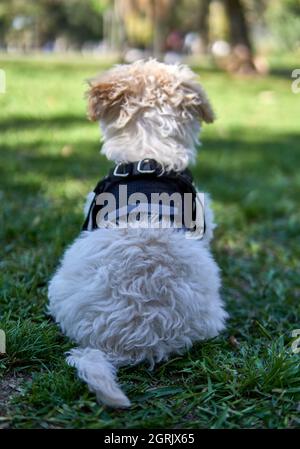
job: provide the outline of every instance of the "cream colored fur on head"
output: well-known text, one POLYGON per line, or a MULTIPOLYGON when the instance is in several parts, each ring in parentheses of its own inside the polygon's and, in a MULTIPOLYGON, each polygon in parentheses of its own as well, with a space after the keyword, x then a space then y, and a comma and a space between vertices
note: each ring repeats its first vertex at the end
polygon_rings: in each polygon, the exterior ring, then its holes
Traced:
MULTIPOLYGON (((113 407, 130 407, 130 402, 117 383, 116 372, 117 368, 124 365, 132 365, 145 361, 153 368, 154 364, 166 360, 173 354, 182 354, 195 342, 216 336, 223 329, 226 316, 219 293, 220 283, 219 270, 209 248, 214 228, 213 215, 207 198, 205 207, 206 233, 202 240, 187 239, 185 233, 171 229, 97 229, 93 231, 84 231, 67 250, 49 286, 49 311, 67 336, 77 343, 78 347, 70 351, 67 362, 76 368, 79 376, 97 396, 98 401, 113 407)), ((129 66, 119 66, 91 81, 88 96, 89 115, 94 120, 100 120, 104 133, 103 153, 116 162, 125 161, 136 161, 143 158, 154 158, 167 168, 181 170, 194 160, 200 121, 213 121, 213 113, 206 96, 192 72, 185 66, 169 66, 153 61, 139 62, 129 66)), ((85 209, 86 214, 94 195, 90 193, 85 209)))
POLYGON ((104 143, 102 151, 108 158, 118 162, 125 161, 131 162, 148 157, 159 159, 164 165, 166 169, 182 170, 195 161, 196 147, 199 143, 200 121, 211 123, 214 119, 214 114, 205 92, 197 80, 196 75, 185 65, 168 65, 152 60, 146 62, 139 61, 131 65, 120 65, 90 81, 90 89, 88 93, 88 109, 90 119, 100 121, 104 137, 104 143))

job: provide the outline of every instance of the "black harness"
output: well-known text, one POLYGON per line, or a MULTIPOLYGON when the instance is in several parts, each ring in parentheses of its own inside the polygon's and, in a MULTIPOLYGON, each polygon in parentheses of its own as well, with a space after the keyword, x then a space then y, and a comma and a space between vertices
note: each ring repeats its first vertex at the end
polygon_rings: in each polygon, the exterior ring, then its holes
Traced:
MULTIPOLYGON (((184 206, 184 193, 192 193, 192 220, 195 221, 196 217, 196 199, 197 193, 193 183, 192 173, 187 169, 181 172, 171 171, 165 171, 162 165, 153 159, 144 159, 139 161, 130 163, 120 163, 110 170, 109 174, 97 184, 94 190, 95 195, 91 204, 82 229, 85 230, 92 230, 99 229, 97 222, 97 215, 102 206, 97 203, 97 198, 99 194, 106 193, 112 193, 116 201, 116 208, 119 209, 119 188, 121 185, 126 186, 127 192, 127 201, 131 194, 138 192, 145 194, 150 205, 151 203, 151 194, 156 193, 166 193, 170 195, 174 193, 180 193, 182 200, 184 206)), ((185 230, 193 231, 193 227, 185 226, 185 230)), ((204 224, 204 233, 205 231, 205 222, 204 224)))

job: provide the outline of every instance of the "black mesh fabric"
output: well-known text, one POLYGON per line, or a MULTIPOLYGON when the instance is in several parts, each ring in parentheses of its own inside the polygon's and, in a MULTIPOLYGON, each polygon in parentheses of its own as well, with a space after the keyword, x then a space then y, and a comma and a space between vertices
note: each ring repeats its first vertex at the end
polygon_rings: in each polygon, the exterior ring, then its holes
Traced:
MULTIPOLYGON (((148 208, 146 207, 150 215, 154 210, 159 213, 159 219, 167 213, 172 224, 176 216, 176 223, 181 223, 181 227, 185 229, 191 229, 184 221, 184 211, 189 210, 190 217, 194 220, 195 218, 196 203, 195 205, 196 192, 192 182, 192 177, 189 171, 179 172, 168 172, 161 175, 161 166, 151 159, 151 164, 157 167, 156 173, 141 173, 138 168, 139 162, 126 164, 122 164, 111 170, 109 175, 98 183, 95 189, 95 198, 90 208, 90 210, 83 226, 83 230, 91 230, 98 229, 97 216, 102 207, 97 200, 101 193, 109 193, 114 196, 116 203, 115 207, 116 209, 117 220, 123 214, 125 209, 125 215, 131 213, 135 209, 137 204, 129 205, 129 197, 133 194, 138 193, 142 193, 147 197, 148 208), (160 197, 159 203, 153 202, 151 197, 155 193, 160 195, 164 193, 170 196, 175 193, 179 194, 180 204, 169 199, 162 205, 160 197), (127 195, 120 200, 120 187, 127 187, 127 195), (151 211, 151 207, 153 204, 157 207, 151 211), (124 178, 120 175, 124 173, 128 173, 124 178), (189 193, 188 198, 185 198, 185 193, 189 193), (184 204, 186 199, 188 199, 188 204, 184 204)), ((147 166, 143 165, 143 168, 149 169, 149 160, 147 160, 147 166)))

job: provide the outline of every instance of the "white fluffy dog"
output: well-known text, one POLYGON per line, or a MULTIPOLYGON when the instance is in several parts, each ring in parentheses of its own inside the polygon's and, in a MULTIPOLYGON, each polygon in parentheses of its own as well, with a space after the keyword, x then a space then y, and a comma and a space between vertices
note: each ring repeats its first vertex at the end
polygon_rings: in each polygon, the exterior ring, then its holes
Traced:
MULTIPOLYGON (((181 354, 196 341, 214 337, 223 329, 226 316, 219 294, 220 282, 219 270, 210 252, 209 245, 214 229, 212 213, 206 200, 205 209, 206 231, 202 239, 187 239, 184 233, 173 229, 117 228, 101 228, 83 231, 63 256, 61 263, 49 286, 49 311, 66 335, 79 345, 68 354, 67 362, 77 368, 78 374, 96 394, 98 401, 113 407, 129 407, 130 402, 117 384, 116 371, 118 367, 146 361, 153 365, 166 359, 172 354, 181 354)), ((104 138, 102 153, 117 163, 128 163, 150 158, 161 164, 165 171, 182 172, 195 159, 201 122, 213 122, 214 114, 205 93, 191 70, 183 65, 166 65, 153 60, 145 62, 140 61, 130 65, 120 65, 91 81, 88 96, 89 117, 100 122, 104 138)), ((87 215, 94 194, 90 194, 85 210, 87 215)))

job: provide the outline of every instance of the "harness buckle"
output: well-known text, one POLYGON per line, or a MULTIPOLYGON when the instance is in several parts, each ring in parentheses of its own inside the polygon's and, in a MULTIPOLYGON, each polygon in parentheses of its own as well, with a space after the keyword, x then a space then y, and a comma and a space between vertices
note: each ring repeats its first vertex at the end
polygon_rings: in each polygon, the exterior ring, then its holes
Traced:
POLYGON ((137 167, 137 171, 142 174, 146 174, 145 173, 149 174, 156 173, 157 168, 157 164, 158 165, 156 161, 151 159, 145 159, 138 161, 137 167), (144 165, 148 165, 149 168, 143 168, 144 165), (152 162, 154 166, 154 168, 151 168, 151 164, 152 162))
POLYGON ((119 169, 120 167, 124 167, 127 165, 123 163, 118 163, 115 168, 113 172, 113 175, 117 177, 126 177, 130 174, 127 170, 127 172, 120 172, 119 169))

